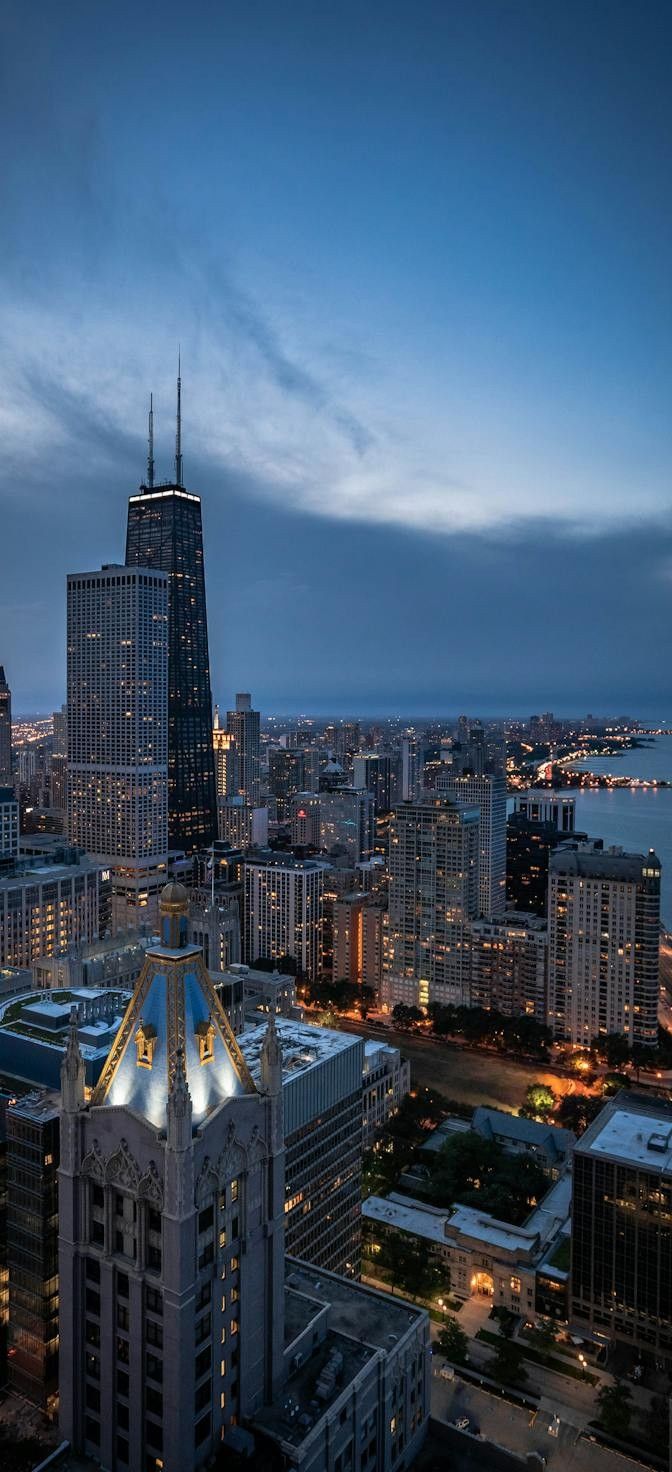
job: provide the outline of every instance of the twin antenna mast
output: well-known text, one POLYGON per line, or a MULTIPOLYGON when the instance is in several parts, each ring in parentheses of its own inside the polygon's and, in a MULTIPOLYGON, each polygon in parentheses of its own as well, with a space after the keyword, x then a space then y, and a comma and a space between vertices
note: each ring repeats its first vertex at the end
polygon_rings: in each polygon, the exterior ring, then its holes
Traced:
MULTIPOLYGON (((175 482, 180 488, 183 484, 183 460, 181 446, 181 355, 178 350, 177 405, 175 452, 175 482)), ((150 394, 150 403, 148 421, 148 445, 146 486, 151 490, 154 486, 155 469, 154 452, 154 427, 153 394, 150 394)))

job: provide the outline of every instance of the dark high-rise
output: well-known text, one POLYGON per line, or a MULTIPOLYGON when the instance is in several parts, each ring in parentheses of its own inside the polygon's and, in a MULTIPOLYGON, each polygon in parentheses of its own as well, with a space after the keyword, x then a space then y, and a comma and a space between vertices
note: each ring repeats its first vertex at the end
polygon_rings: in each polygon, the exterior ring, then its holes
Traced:
POLYGON ((218 834, 212 730, 212 705, 209 663, 201 510, 200 498, 183 487, 180 409, 180 381, 178 377, 178 413, 174 481, 155 486, 151 410, 147 480, 129 501, 125 564, 160 569, 168 574, 168 630, 169 646, 168 709, 168 847, 192 852, 210 844, 218 834))
POLYGON ((5 674, 4 668, 0 664, 0 786, 12 786, 11 750, 12 733, 11 692, 5 674))

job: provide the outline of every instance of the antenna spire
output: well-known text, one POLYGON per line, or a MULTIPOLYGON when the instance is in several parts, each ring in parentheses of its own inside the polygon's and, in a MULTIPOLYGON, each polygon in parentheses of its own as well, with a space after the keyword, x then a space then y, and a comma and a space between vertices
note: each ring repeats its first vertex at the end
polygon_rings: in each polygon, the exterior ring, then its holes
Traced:
POLYGON ((181 358, 180 349, 178 349, 177 405, 176 438, 175 469, 176 485, 181 486, 183 482, 182 451, 181 450, 181 358))
POLYGON ((148 424, 148 447, 147 470, 147 485, 149 489, 153 488, 154 482, 154 433, 153 410, 153 394, 150 393, 150 404, 148 424))

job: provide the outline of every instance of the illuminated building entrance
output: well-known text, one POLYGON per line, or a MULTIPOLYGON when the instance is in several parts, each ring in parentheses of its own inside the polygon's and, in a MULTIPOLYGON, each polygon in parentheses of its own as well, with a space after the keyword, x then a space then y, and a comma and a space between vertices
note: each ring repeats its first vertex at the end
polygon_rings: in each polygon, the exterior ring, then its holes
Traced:
POLYGON ((479 1271, 472 1275, 470 1284, 472 1293, 488 1297, 492 1297, 494 1293, 494 1283, 492 1275, 488 1272, 484 1271, 479 1271))

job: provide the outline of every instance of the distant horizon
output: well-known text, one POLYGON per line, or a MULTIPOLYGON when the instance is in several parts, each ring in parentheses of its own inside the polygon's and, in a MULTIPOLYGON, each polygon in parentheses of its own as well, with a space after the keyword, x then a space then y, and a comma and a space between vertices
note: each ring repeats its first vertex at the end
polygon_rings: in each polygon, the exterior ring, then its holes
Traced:
MULTIPOLYGON (((549 713, 561 721, 584 720, 589 716, 598 721, 608 721, 626 716, 635 723, 659 727, 672 726, 672 717, 615 706, 611 710, 598 708, 581 710, 555 707, 551 704, 541 702, 529 708, 486 710, 473 704, 449 710, 405 709, 399 708, 392 710, 346 708, 317 711, 304 706, 284 709, 266 709, 263 702, 256 701, 252 691, 252 707, 259 710, 263 721, 296 721, 301 719, 327 723, 334 721, 394 721, 419 723, 436 721, 455 722, 462 716, 488 723, 509 720, 522 721, 529 720, 531 716, 549 713)), ((12 712, 13 724, 49 719, 63 702, 57 702, 52 706, 12 712)), ((230 705, 218 701, 220 712, 230 709, 230 705)))

